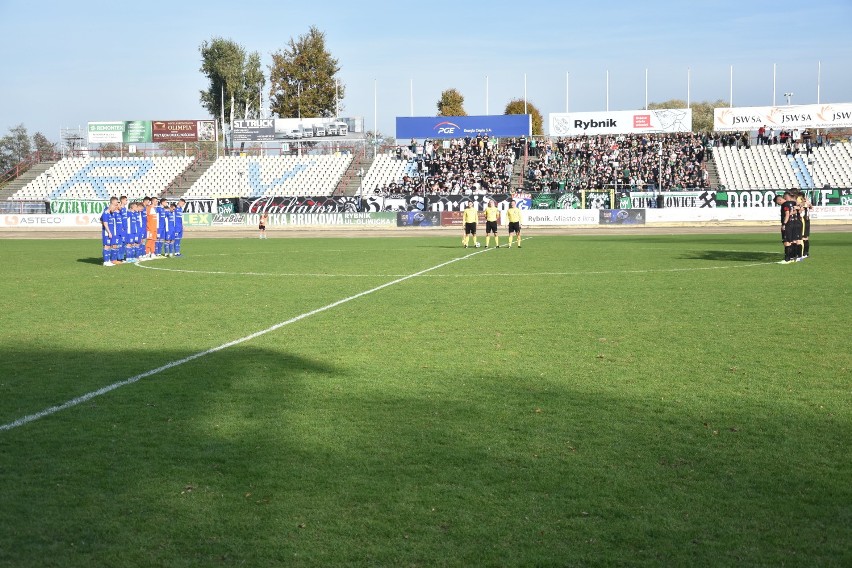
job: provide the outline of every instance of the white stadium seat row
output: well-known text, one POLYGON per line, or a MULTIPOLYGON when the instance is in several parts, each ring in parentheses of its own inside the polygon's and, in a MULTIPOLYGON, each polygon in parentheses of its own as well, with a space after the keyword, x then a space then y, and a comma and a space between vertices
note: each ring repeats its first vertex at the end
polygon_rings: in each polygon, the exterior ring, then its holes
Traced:
POLYGON ((270 156, 237 156, 219 157, 187 191, 184 198, 201 198, 218 195, 250 197, 273 196, 324 196, 332 194, 352 161, 352 154, 334 155, 270 156))
POLYGON ((366 173, 362 182, 363 194, 366 195, 373 193, 376 187, 383 188, 393 183, 399 184, 406 175, 413 177, 417 172, 416 162, 412 159, 404 160, 399 159, 392 152, 387 154, 380 154, 376 157, 371 166, 366 173))
POLYGON ((42 201, 62 199, 89 200, 104 200, 112 196, 127 195, 131 200, 140 199, 147 195, 160 195, 194 160, 190 157, 158 157, 96 158, 85 157, 81 158, 66 158, 59 161, 15 193, 10 199, 25 201, 42 201))
POLYGON ((794 156, 787 156, 783 145, 760 145, 738 149, 731 146, 714 148, 714 159, 716 163, 719 177, 719 183, 729 189, 742 189, 746 190, 776 188, 780 189, 797 188, 804 189, 828 185, 832 187, 852 187, 852 144, 845 142, 828 146, 814 147, 811 155, 800 153, 794 156))

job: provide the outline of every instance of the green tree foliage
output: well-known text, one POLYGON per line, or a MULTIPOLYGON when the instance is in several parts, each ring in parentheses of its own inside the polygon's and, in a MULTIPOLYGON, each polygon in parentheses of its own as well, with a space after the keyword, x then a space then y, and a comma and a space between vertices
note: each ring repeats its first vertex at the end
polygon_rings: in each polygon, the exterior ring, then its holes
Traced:
POLYGON ((266 79, 261 68, 260 54, 257 52, 252 52, 248 56, 244 70, 242 87, 244 107, 243 118, 260 118, 260 99, 262 90, 266 83, 266 79))
POLYGON ((32 142, 23 123, 9 129, 9 132, 0 139, 0 175, 8 171, 29 157, 33 149, 32 142))
POLYGON ((337 105, 344 96, 344 85, 337 82, 336 76, 339 70, 338 60, 332 57, 326 46, 325 33, 312 25, 307 34, 299 36, 297 40, 291 38, 287 47, 272 54, 272 63, 270 67, 270 109, 280 117, 325 117, 330 118, 335 116, 337 105))
POLYGON ((464 108, 464 96, 456 89, 452 88, 442 91, 440 99, 437 104, 438 111, 437 116, 468 116, 464 108))
MULTIPOLYGON (((714 120, 714 109, 729 106, 728 102, 720 99, 712 102, 708 101, 694 102, 690 103, 693 117, 692 128, 693 132, 712 132, 714 120)), ((649 103, 648 110, 686 108, 686 101, 679 99, 674 99, 658 103, 649 103)))
POLYGON ((532 136, 543 135, 543 120, 542 115, 538 108, 528 100, 526 103, 526 113, 525 108, 524 100, 522 99, 513 99, 505 107, 504 115, 525 114, 530 114, 532 118, 532 136))
POLYGON ((229 39, 216 37, 208 41, 204 41, 199 48, 202 59, 201 71, 209 80, 208 88, 200 93, 200 99, 202 104, 212 116, 219 117, 223 111, 225 115, 233 119, 235 101, 240 101, 243 95, 245 80, 246 54, 244 47, 229 39), (224 100, 221 99, 224 91, 224 100))
POLYGON ((56 143, 49 141, 47 137, 41 132, 36 132, 32 137, 32 141, 35 151, 39 153, 42 158, 47 158, 57 153, 58 149, 58 145, 56 143))

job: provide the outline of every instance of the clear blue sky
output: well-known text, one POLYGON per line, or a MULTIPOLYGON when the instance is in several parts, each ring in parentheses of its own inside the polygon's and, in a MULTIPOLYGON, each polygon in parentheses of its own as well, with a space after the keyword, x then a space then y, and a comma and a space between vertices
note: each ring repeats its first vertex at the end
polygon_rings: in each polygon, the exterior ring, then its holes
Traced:
POLYGON ((783 92, 794 91, 793 103, 817 103, 817 65, 821 62, 820 102, 852 102, 852 42, 849 35, 852 0, 825 0, 815 3, 754 0, 610 2, 536 0, 531 2, 441 0, 377 2, 246 1, 211 2, 144 0, 136 2, 0 0, 4 70, 0 77, 0 134, 20 123, 57 141, 60 128, 101 120, 205 118, 198 92, 205 87, 198 46, 215 35, 233 39, 250 51, 259 51, 267 66, 273 53, 314 25, 326 33, 328 49, 339 60, 346 93, 343 116, 363 116, 368 130, 374 123, 374 83, 378 91, 378 131, 393 135, 395 117, 410 115, 410 81, 414 86, 414 115, 434 115, 441 90, 455 87, 463 94, 468 114, 486 114, 486 75, 488 79, 488 112, 497 115, 511 98, 522 98, 527 74, 527 98, 545 114, 566 111, 566 73, 570 73, 570 111, 604 110, 606 70, 610 75, 610 110, 643 108, 645 68, 649 74, 649 101, 687 97, 687 68, 691 69, 691 100, 729 99, 729 66, 734 65, 734 106, 755 106, 772 104, 772 68, 777 63, 777 104, 784 104, 783 92))

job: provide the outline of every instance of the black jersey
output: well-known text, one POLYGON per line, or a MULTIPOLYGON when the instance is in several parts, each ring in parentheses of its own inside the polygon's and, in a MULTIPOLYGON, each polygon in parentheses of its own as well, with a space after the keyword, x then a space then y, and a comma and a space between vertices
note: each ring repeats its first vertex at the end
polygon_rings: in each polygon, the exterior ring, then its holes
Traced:
POLYGON ((786 201, 781 204, 780 220, 783 225, 785 222, 793 221, 798 218, 795 201, 786 201), (789 217, 787 217, 787 213, 789 213, 789 217))

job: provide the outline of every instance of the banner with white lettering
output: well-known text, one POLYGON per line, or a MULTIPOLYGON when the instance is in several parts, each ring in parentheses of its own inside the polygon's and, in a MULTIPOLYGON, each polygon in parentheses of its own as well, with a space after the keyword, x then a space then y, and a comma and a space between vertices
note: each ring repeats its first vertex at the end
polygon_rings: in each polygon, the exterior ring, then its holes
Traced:
POLYGON ((275 138, 275 119, 235 119, 233 122, 233 142, 273 141, 275 138))
POLYGON ((834 104, 823 104, 753 107, 718 108, 714 109, 714 131, 752 131, 764 126, 767 130, 773 127, 776 131, 809 128, 843 128, 852 127, 852 103, 838 103, 834 104))
POLYGON ((547 209, 541 210, 532 209, 521 211, 521 220, 522 226, 562 226, 585 225, 598 225, 600 221, 600 214, 598 210, 587 210, 575 209, 565 210, 547 209))
POLYGON ((657 109, 650 110, 566 113, 549 113, 549 136, 573 136, 582 135, 656 133, 690 132, 692 128, 692 109, 657 109))

